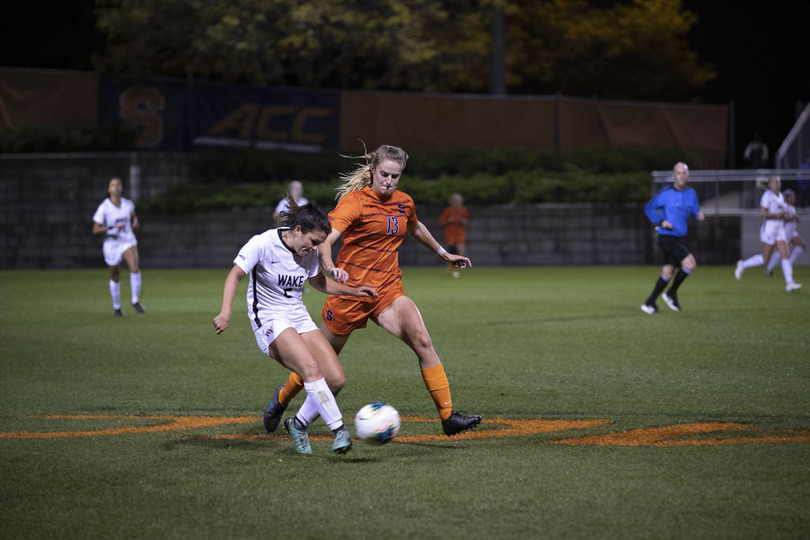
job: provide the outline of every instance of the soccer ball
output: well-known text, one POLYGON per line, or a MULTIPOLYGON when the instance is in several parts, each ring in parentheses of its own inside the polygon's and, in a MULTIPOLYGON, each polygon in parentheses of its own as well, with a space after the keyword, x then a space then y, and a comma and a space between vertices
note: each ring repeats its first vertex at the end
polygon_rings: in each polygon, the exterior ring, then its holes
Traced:
POLYGON ((400 426, 400 419, 398 411, 391 405, 379 402, 375 402, 364 406, 357 413, 355 419, 355 427, 357 436, 362 440, 366 442, 378 445, 386 444, 395 438, 399 432, 400 426))

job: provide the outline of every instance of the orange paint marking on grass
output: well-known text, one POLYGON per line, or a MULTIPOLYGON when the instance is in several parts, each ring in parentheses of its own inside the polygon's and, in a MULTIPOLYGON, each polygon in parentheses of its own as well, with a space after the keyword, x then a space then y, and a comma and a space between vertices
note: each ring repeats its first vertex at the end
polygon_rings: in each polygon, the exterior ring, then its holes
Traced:
MULTIPOLYGON (((443 441, 465 439, 478 439, 504 437, 570 430, 596 427, 611 423, 609 419, 567 420, 513 420, 496 417, 495 419, 482 419, 482 425, 500 425, 504 426, 492 429, 481 429, 458 434, 449 439, 444 433, 413 435, 398 435, 393 442, 412 442, 443 441)), ((204 437, 208 439, 260 439, 282 437, 287 435, 243 434, 219 434, 204 437)), ((438 419, 419 417, 401 417, 401 423, 436 423, 437 429, 441 429, 438 419)), ((331 435, 309 434, 309 439, 315 441, 332 440, 331 435)))
MULTIPOLYGON (((579 437, 548 441, 548 444, 602 446, 618 446, 637 447, 641 446, 664 447, 763 443, 810 442, 810 430, 783 430, 781 435, 731 437, 727 435, 719 437, 715 434, 726 434, 730 432, 755 432, 758 428, 752 425, 729 422, 698 422, 632 430, 617 433, 579 437)), ((50 438, 87 437, 177 431, 214 427, 235 424, 259 424, 261 417, 190 416, 80 415, 51 415, 42 417, 49 420, 85 420, 150 421, 150 425, 133 425, 102 429, 67 431, 37 432, 0 432, 0 438, 50 438)), ((613 422, 608 419, 563 420, 513 420, 498 417, 483 420, 480 429, 459 434, 450 439, 440 432, 415 435, 399 435, 394 442, 417 442, 482 439, 536 434, 599 427, 613 422)), ((233 433, 195 436, 204 439, 232 439, 249 440, 286 438, 286 434, 257 434, 233 433)), ((419 417, 402 417, 402 423, 438 423, 438 419, 419 417)), ((331 440, 331 435, 311 434, 310 440, 331 440)))
POLYGON ((645 446, 664 447, 764 443, 797 442, 810 442, 810 430, 803 430, 793 431, 796 435, 776 436, 759 436, 718 438, 714 437, 692 438, 683 438, 704 434, 737 431, 752 431, 757 429, 751 425, 736 423, 710 422, 698 422, 700 423, 680 424, 653 428, 639 429, 611 434, 590 436, 552 441, 549 444, 604 446, 645 446))
POLYGON ((99 415, 50 415, 42 418, 60 420, 86 420, 90 419, 111 420, 155 420, 161 423, 145 426, 124 426, 116 428, 76 431, 40 432, 0 432, 0 438, 49 438, 72 437, 87 437, 141 433, 148 433, 183 430, 204 427, 211 427, 230 424, 252 423, 257 421, 257 417, 218 417, 196 416, 167 416, 99 415))
MULTIPOLYGON (((588 428, 601 426, 613 422, 608 419, 564 420, 546 420, 542 419, 530 420, 513 420, 497 417, 493 419, 482 419, 482 425, 503 425, 504 427, 492 429, 483 429, 465 432, 453 436, 452 440, 463 439, 477 439, 514 436, 588 428)), ((448 440, 447 436, 442 433, 433 434, 406 436, 399 436, 394 440, 405 442, 417 442, 443 440, 448 440)), ((413 417, 403 417, 403 422, 434 422, 438 424, 436 419, 413 417)))

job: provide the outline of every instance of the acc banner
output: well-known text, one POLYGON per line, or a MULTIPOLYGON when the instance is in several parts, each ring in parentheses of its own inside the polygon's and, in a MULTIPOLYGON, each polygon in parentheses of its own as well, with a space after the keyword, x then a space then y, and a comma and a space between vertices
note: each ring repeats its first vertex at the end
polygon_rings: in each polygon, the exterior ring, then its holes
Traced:
POLYGON ((110 80, 102 80, 100 95, 99 124, 106 124, 123 121, 138 128, 142 132, 137 145, 142 150, 183 151, 202 146, 251 146, 268 149, 279 149, 301 152, 314 152, 337 147, 340 113, 340 91, 311 90, 292 88, 256 88, 248 86, 190 79, 186 81, 174 80, 151 80, 143 85, 123 85, 110 80))

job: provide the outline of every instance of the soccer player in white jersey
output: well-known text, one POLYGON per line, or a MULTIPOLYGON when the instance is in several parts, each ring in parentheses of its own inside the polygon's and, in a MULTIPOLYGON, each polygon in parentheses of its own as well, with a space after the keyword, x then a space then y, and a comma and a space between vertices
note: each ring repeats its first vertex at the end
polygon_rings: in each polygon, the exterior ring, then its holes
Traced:
POLYGON ((115 317, 122 317, 120 294, 120 264, 122 259, 126 261, 130 274, 131 300, 134 309, 141 314, 145 311, 139 302, 141 287, 141 278, 135 230, 139 229, 139 221, 135 212, 135 204, 130 200, 122 197, 123 187, 120 177, 113 177, 108 182, 107 189, 108 197, 98 207, 93 217, 92 234, 105 234, 103 246, 104 259, 110 270, 109 286, 115 317))
POLYGON ((341 412, 323 374, 323 370, 340 364, 336 354, 310 316, 302 300, 302 292, 306 280, 315 289, 326 294, 377 298, 376 289, 365 286, 352 287, 327 278, 320 272, 318 245, 324 241, 331 229, 328 217, 313 203, 299 207, 291 200, 289 209, 278 218, 282 226, 255 236, 241 248, 225 281, 221 311, 212 321, 218 335, 229 327, 233 302, 239 281, 249 274, 247 297, 248 314, 257 343, 262 352, 302 377, 307 398, 295 416, 285 420, 284 425, 294 440, 298 453, 312 454, 307 433, 307 419, 320 415, 335 435, 332 451, 346 454, 351 448, 351 437, 344 425, 341 412))
MULTIPOLYGON (((788 189, 783 194, 786 206, 786 213, 784 219, 785 236, 789 247, 793 246, 790 252, 790 256, 789 260, 792 266, 796 260, 806 249, 806 244, 803 237, 799 232, 797 226, 799 218, 795 205, 795 191, 788 189)), ((766 275, 773 276, 773 270, 782 258, 779 252, 775 252, 767 266, 766 275)))
POLYGON ((767 189, 763 194, 760 204, 760 214, 764 219, 760 232, 762 244, 762 253, 737 262, 735 273, 735 279, 740 280, 745 269, 767 264, 776 248, 781 256, 782 260, 782 268, 786 284, 786 291, 790 292, 801 288, 801 284, 793 282, 793 266, 789 258, 787 239, 785 235, 784 218, 787 212, 786 203, 780 190, 781 186, 781 177, 774 175, 768 179, 767 189))
POLYGON ((282 212, 290 211, 289 200, 293 199, 298 206, 303 206, 309 202, 303 195, 303 185, 300 181, 294 180, 289 183, 287 195, 280 200, 275 209, 273 214, 274 220, 278 219, 282 212))

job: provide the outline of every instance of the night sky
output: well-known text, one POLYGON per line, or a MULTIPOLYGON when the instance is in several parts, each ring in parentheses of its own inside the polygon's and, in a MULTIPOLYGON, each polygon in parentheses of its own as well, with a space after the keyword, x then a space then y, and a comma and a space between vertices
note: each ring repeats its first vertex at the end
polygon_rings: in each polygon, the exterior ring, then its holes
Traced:
MULTIPOLYGON (((720 77, 708 85, 701 97, 703 103, 724 104, 734 101, 736 110, 736 154, 738 158, 755 131, 759 131, 774 154, 794 123, 797 101, 806 104, 810 99, 810 78, 804 72, 808 30, 796 8, 778 0, 770 2, 743 0, 683 0, 684 8, 698 15, 698 21, 689 37, 691 46, 698 54, 701 62, 713 64, 720 77)), ((91 70, 90 56, 100 43, 93 26, 93 0, 28 0, 6 4, 0 23, 0 66, 86 70, 91 70)), ((611 2, 603 0, 594 3, 604 5, 611 2)))

